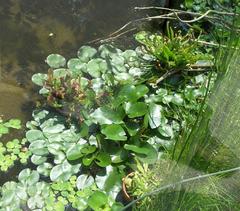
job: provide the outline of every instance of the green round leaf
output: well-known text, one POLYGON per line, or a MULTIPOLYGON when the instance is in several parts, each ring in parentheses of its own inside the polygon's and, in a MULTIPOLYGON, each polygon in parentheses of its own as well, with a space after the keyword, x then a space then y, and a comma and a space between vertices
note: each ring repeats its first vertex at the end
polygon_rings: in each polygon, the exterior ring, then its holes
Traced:
POLYGON ((52 54, 48 56, 46 60, 47 64, 52 68, 57 68, 65 66, 66 62, 65 58, 62 56, 58 54, 52 54))
POLYGON ((161 105, 154 104, 150 104, 149 108, 148 121, 151 128, 154 129, 160 126, 162 117, 162 111, 163 109, 161 105))
POLYGON ((101 208, 108 203, 108 199, 107 195, 102 192, 98 191, 96 191, 89 197, 87 202, 90 207, 94 210, 102 210, 101 208))
POLYGON ((32 80, 33 83, 39 86, 43 86, 45 82, 47 79, 47 74, 38 73, 33 75, 31 80, 32 80))
POLYGON ((140 146, 134 145, 125 144, 124 147, 126 149, 131 151, 135 153, 142 162, 151 163, 155 163, 157 159, 158 155, 156 149, 154 147, 147 143, 142 143, 140 146))
POLYGON ((41 174, 45 176, 49 176, 50 174, 50 172, 53 166, 51 165, 53 164, 48 163, 44 163, 40 165, 37 167, 37 171, 40 175, 41 174))
POLYGON ((68 149, 66 155, 67 155, 67 159, 70 160, 76 160, 82 157, 83 155, 83 153, 81 151, 83 147, 83 145, 79 144, 75 144, 77 145, 74 145, 68 149))
POLYGON ((107 153, 101 152, 96 156, 95 160, 96 164, 101 167, 105 167, 111 164, 111 158, 109 154, 107 153))
POLYGON ((96 109, 91 115, 92 118, 97 122, 102 125, 103 124, 121 124, 122 122, 122 120, 125 114, 124 115, 124 111, 122 111, 122 109, 115 110, 115 111, 109 108, 105 107, 101 107, 101 108, 96 109))
POLYGON ((87 62, 92 58, 94 57, 97 52, 97 50, 89 46, 83 46, 78 50, 77 54, 79 58, 81 61, 86 63, 87 62))
POLYGON ((26 137, 27 139, 30 143, 37 140, 44 140, 45 138, 42 132, 43 131, 32 129, 34 130, 30 130, 26 132, 26 137))
POLYGON ((34 170, 32 171, 28 168, 23 170, 19 173, 18 178, 18 180, 23 183, 30 185, 33 185, 38 182, 40 177, 37 171, 34 170))
POLYGON ((125 106, 126 113, 128 114, 129 118, 134 118, 138 117, 143 116, 147 113, 147 110, 148 108, 146 104, 142 102, 138 102, 134 103, 126 103, 125 106))
POLYGON ((99 78, 101 74, 101 73, 105 73, 107 70, 108 69, 106 61, 102 59, 92 59, 92 60, 88 62, 87 67, 87 71, 91 76, 95 78, 99 78))
POLYGON ((76 58, 72 58, 74 59, 70 59, 67 64, 68 67, 73 74, 73 75, 77 75, 78 76, 82 74, 82 72, 86 72, 87 67, 85 62, 84 64, 80 59, 76 58))
POLYGON ((101 133, 105 135, 107 140, 108 139, 118 141, 126 141, 127 139, 126 134, 123 128, 119 125, 106 125, 108 126, 103 126, 101 130, 101 133))
POLYGON ((49 153, 47 147, 46 148, 46 144, 45 140, 39 140, 32 142, 29 147, 29 150, 34 154, 40 156, 47 155, 49 153))
POLYGON ((78 190, 82 190, 93 185, 94 183, 94 178, 91 176, 84 174, 80 175, 77 179, 77 183, 76 185, 78 189, 78 190))
POLYGON ((36 165, 39 165, 43 163, 47 160, 47 157, 40 156, 36 155, 32 155, 31 160, 32 163, 36 165))
POLYGON ((68 74, 67 69, 61 68, 57 69, 56 68, 53 72, 53 77, 58 79, 61 78, 65 78, 67 75, 68 74))

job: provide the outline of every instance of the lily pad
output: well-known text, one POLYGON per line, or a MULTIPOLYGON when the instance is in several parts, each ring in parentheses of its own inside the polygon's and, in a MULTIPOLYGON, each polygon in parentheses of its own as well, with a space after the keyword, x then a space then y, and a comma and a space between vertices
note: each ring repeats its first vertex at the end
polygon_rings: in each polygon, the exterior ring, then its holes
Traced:
POLYGON ((47 79, 47 74, 38 73, 33 75, 31 80, 32 80, 33 83, 39 86, 43 86, 45 82, 47 79))
POLYGON ((30 185, 30 186, 33 185, 38 182, 40 177, 37 171, 34 170, 32 171, 28 168, 23 170, 19 173, 18 178, 18 180, 23 183, 30 185))
POLYGON ((91 176, 84 174, 80 175, 77 179, 77 181, 76 185, 78 189, 78 190, 82 190, 93 185, 94 183, 94 178, 91 176))
POLYGON ((33 142, 32 142, 29 147, 29 150, 34 154, 40 156, 47 155, 49 153, 47 148, 46 145, 46 141, 44 140, 37 140, 33 142))
POLYGON ((91 76, 95 78, 99 78, 101 74, 101 73, 105 73, 106 72, 108 68, 107 64, 105 60, 101 59, 97 58, 99 59, 92 59, 92 60, 88 62, 87 67, 87 71, 91 76))
POLYGON ((97 52, 97 50, 89 46, 83 46, 78 50, 77 54, 79 58, 81 61, 86 63, 91 59, 94 57, 97 52))
POLYGON ((66 62, 66 59, 62 56, 58 54, 52 54, 48 56, 46 60, 47 64, 52 68, 57 68, 65 66, 66 62))

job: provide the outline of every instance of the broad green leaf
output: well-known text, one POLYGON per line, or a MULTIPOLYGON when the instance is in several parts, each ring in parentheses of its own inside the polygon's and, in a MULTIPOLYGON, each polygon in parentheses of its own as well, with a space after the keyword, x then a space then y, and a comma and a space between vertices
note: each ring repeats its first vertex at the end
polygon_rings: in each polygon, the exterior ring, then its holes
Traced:
POLYGON ((125 110, 129 117, 130 118, 134 118, 142 116, 144 116, 147 112, 148 107, 147 106, 144 102, 137 102, 135 103, 126 103, 125 106, 125 110))
POLYGON ((57 155, 56 153, 54 157, 54 162, 55 164, 59 164, 63 162, 66 158, 66 156, 64 152, 60 151, 58 153, 57 151, 57 155))
POLYGON ((89 80, 83 77, 81 77, 80 80, 81 89, 85 89, 89 84, 90 83, 89 80))
POLYGON ((80 59, 76 58, 73 58, 69 60, 67 64, 68 67, 74 76, 77 75, 75 76, 79 76, 83 73, 81 72, 86 72, 87 67, 85 62, 84 64, 80 59))
POLYGON ((77 54, 79 58, 81 61, 86 63, 91 59, 94 57, 97 52, 97 50, 89 46, 83 46, 78 50, 77 54))
POLYGON ((33 83, 39 86, 43 86, 48 77, 47 74, 37 73, 38 74, 34 74, 31 79, 33 83))
POLYGON ((139 68, 133 67, 129 69, 129 74, 133 76, 134 77, 139 77, 144 74, 143 73, 143 72, 141 68, 139 68))
POLYGON ((161 105, 154 104, 150 104, 149 108, 148 119, 149 124, 152 129, 154 129, 160 126, 162 117, 162 111, 163 109, 161 105))
POLYGON ((37 171, 34 170, 32 171, 28 168, 23 170, 19 173, 18 178, 18 180, 23 183, 30 185, 33 185, 38 182, 40 177, 37 171))
POLYGON ((147 94, 149 90, 147 86, 143 85, 140 85, 136 86, 128 84, 122 87, 118 94, 118 100, 117 100, 119 104, 123 102, 129 101, 130 102, 134 102, 138 100, 138 99, 142 97, 146 94, 147 94))
POLYGON ((194 1, 192 0, 184 0, 185 6, 189 9, 191 9, 193 5, 194 1))
POLYGON ((105 124, 121 124, 124 116, 124 111, 123 113, 122 109, 113 110, 109 108, 105 107, 101 107, 97 109, 90 115, 92 117, 94 121, 99 123, 100 125, 105 124))
POLYGON ((52 54, 50 55, 46 58, 46 60, 47 64, 52 68, 57 68, 65 66, 66 63, 66 59, 62 56, 58 54, 52 54))
POLYGON ((16 193, 17 197, 21 199, 22 200, 26 201, 28 197, 27 190, 27 185, 22 183, 19 183, 17 186, 16 193))
POLYGON ((100 78, 95 78, 97 79, 93 79, 92 82, 92 88, 97 94, 101 92, 103 89, 102 88, 104 85, 104 81, 100 78))
POLYGON ((133 83, 134 79, 133 76, 128 73, 119 73, 114 76, 116 80, 122 82, 124 84, 129 83, 133 83))
POLYGON ((68 149, 66 153, 68 161, 69 160, 76 160, 82 157, 83 155, 84 154, 80 151, 83 149, 84 145, 83 145, 78 144, 74 145, 70 148, 68 149))
POLYGON ((43 133, 56 134, 62 132, 65 128, 65 126, 61 124, 57 124, 53 126, 47 126, 43 128, 43 133))
POLYGON ((35 155, 32 155, 31 158, 31 162, 36 165, 39 165, 43 163, 47 160, 47 157, 35 155))
POLYGON ((76 185, 78 189, 78 190, 82 190, 91 186, 94 184, 94 178, 91 176, 84 174, 80 175, 77 179, 77 181, 76 185))
POLYGON ((42 132, 43 131, 32 129, 34 130, 30 130, 26 132, 26 137, 27 139, 30 143, 37 140, 44 140, 45 138, 42 132))
POLYGON ((128 159, 129 154, 127 150, 123 149, 112 149, 111 152, 109 152, 112 162, 113 163, 120 163, 128 159))
POLYGON ((49 176, 50 174, 50 172, 53 167, 53 165, 49 163, 46 163, 46 162, 42 164, 37 167, 37 170, 39 174, 41 174, 45 176, 49 176))
POLYGON ((28 207, 32 210, 34 210, 38 208, 40 209, 44 207, 44 201, 43 197, 39 195, 35 195, 35 196, 29 198, 27 202, 28 207))
POLYGON ((95 152, 97 148, 96 147, 95 145, 90 145, 86 144, 86 146, 85 144, 81 150, 81 154, 82 153, 85 155, 91 154, 91 153, 95 152))
POLYGON ((108 139, 118 141, 126 141, 127 139, 126 134, 123 128, 121 127, 123 126, 113 124, 111 125, 102 126, 101 133, 105 135, 107 140, 108 139))
POLYGON ((124 210, 124 208, 123 204, 120 203, 120 202, 117 202, 113 203, 113 204, 111 208, 111 211, 119 211, 124 210))
POLYGON ((105 45, 101 45, 98 50, 99 50, 100 54, 101 57, 105 59, 111 58, 116 55, 119 55, 121 52, 121 50, 116 48, 116 47, 113 46, 108 44, 103 44, 105 45))
POLYGON ((158 155, 156 149, 154 147, 147 143, 142 143, 140 146, 134 145, 125 144, 124 147, 124 148, 133 152, 136 153, 136 154, 141 161, 148 163, 152 163, 156 162, 158 155))
POLYGON ((32 115, 35 121, 39 123, 39 121, 47 117, 49 113, 49 111, 45 110, 34 110, 32 115))
POLYGON ((82 159, 82 161, 83 165, 88 166, 92 165, 91 164, 95 158, 95 154, 91 154, 84 156, 82 159))
POLYGON ((99 78, 101 74, 101 73, 105 73, 106 72, 108 68, 107 64, 105 60, 101 59, 97 58, 99 59, 92 59, 92 60, 88 62, 87 67, 87 71, 91 76, 95 78, 99 78))
POLYGON ((100 152, 95 158, 95 161, 97 165, 101 167, 105 167, 111 164, 111 158, 109 154, 104 152, 100 152))
POLYGON ((126 128, 130 136, 135 136, 138 132, 140 129, 141 128, 139 124, 133 121, 131 122, 129 121, 125 123, 126 128))
POLYGON ((98 191, 96 191, 89 197, 87 202, 90 207, 94 210, 102 210, 102 209, 108 202, 108 198, 106 194, 102 192, 98 191))
POLYGON ((165 137, 173 137, 174 135, 173 129, 171 125, 165 124, 163 125, 161 125, 158 129, 158 130, 162 136, 163 135, 165 137))
POLYGON ((40 156, 47 155, 49 153, 47 148, 46 145, 46 141, 44 140, 37 140, 33 142, 32 142, 29 147, 29 150, 34 154, 40 156))
POLYGON ((108 166, 107 168, 106 166, 106 171, 100 172, 96 175, 95 180, 96 184, 98 187, 100 189, 106 192, 111 198, 115 200, 116 197, 122 187, 122 179, 123 175, 120 173, 116 167, 108 166))
POLYGON ((53 167, 50 173, 50 179, 53 181, 66 181, 77 171, 79 171, 80 165, 75 165, 75 166, 70 164, 69 162, 65 160, 62 164, 57 165, 53 167))
POLYGON ((53 72, 53 77, 57 79, 61 78, 65 78, 67 75, 68 74, 67 69, 61 68, 57 69, 56 68, 53 72))

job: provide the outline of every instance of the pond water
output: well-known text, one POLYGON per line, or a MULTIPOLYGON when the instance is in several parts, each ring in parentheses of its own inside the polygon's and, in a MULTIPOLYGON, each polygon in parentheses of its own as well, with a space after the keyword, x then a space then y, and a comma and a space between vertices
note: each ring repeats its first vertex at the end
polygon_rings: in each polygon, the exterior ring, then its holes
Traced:
MULTIPOLYGON (((68 58, 74 55, 79 47, 96 38, 103 37, 114 31, 129 21, 133 19, 146 14, 141 14, 134 11, 134 6, 162 5, 163 0, 70 0, 53 0, 49 1, 45 0, 0 0, 0 24, 1 28, 0 33, 0 93, 1 97, 0 104, 0 114, 4 115, 4 119, 13 118, 19 118, 24 122, 28 120, 34 107, 35 93, 37 92, 31 82, 31 76, 37 72, 47 72, 47 66, 44 62, 45 58, 51 53, 58 53, 68 58)), ((129 40, 133 38, 129 35, 129 40)))
MULTIPOLYGON (((37 89, 31 82, 31 77, 34 73, 41 72, 47 72, 48 68, 44 61, 47 56, 52 53, 58 53, 67 58, 73 57, 76 53, 79 47, 96 38, 103 37, 116 30, 129 21, 136 18, 148 15, 145 13, 137 13, 134 9, 135 6, 163 5, 164 1, 160 0, 82 0, 0 0, 0 97, 0 114, 4 119, 15 118, 21 119, 23 123, 31 119, 31 113, 35 106, 35 102, 38 98, 37 89)), ((9 175, 13 180, 16 174, 20 171, 21 165, 16 165, 6 174, 1 174, 0 177, 1 184, 9 180, 9 175)), ((119 44, 129 47, 132 43, 132 36, 126 36, 123 43, 120 40, 119 44)))

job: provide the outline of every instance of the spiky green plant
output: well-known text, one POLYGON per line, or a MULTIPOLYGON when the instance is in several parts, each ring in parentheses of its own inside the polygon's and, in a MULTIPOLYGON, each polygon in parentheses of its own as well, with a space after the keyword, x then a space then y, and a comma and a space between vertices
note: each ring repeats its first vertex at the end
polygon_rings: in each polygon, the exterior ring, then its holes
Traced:
MULTIPOLYGON (((239 72, 240 66, 239 34, 234 29, 225 49, 220 49, 216 65, 218 73, 218 77, 214 87, 211 91, 211 95, 207 96, 194 126, 189 132, 184 133, 176 144, 172 158, 169 162, 173 169, 169 172, 159 171, 159 174, 164 175, 165 181, 154 191, 145 194, 145 196, 151 196, 152 200, 148 207, 148 210, 175 211, 194 210, 221 210, 240 210, 239 193, 240 184, 239 182, 240 174, 239 172, 240 150, 240 87, 239 82, 240 76, 239 72)), ((237 19, 234 24, 239 23, 237 19)))

